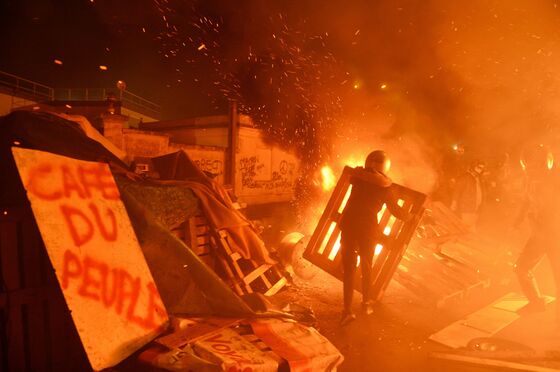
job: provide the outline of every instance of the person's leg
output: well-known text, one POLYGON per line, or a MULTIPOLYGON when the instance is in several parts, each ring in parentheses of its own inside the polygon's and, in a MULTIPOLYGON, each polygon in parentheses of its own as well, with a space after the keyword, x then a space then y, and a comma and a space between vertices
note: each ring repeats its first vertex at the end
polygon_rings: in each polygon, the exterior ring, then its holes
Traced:
MULTIPOLYGON (((547 253, 550 263, 555 283, 556 291, 556 322, 560 325, 560 246, 557 245, 551 248, 547 253)), ((558 245, 560 242, 557 241, 558 245)))
POLYGON ((514 268, 516 274, 522 291, 529 301, 529 304, 526 310, 544 310, 544 302, 541 297, 539 289, 533 274, 533 270, 535 267, 541 260, 545 253, 544 245, 543 243, 536 233, 533 233, 526 245, 520 254, 514 268))
POLYGON ((362 308, 365 313, 369 315, 373 312, 370 296, 372 270, 374 247, 374 240, 369 238, 364 239, 360 240, 359 250, 360 256, 360 262, 362 277, 362 308))
POLYGON ((362 294, 363 302, 365 303, 370 300, 370 295, 372 268, 372 262, 373 258, 374 244, 372 239, 361 239, 359 249, 360 258, 360 262, 362 277, 362 294))
POLYGON ((356 245, 356 240, 353 234, 343 233, 341 239, 341 249, 343 269, 343 286, 344 308, 344 313, 351 313, 354 285, 354 280, 357 260, 356 245))
POLYGON ((459 216, 461 216, 461 220, 465 223, 472 232, 476 232, 477 217, 478 217, 476 213, 472 212, 464 212, 459 216))

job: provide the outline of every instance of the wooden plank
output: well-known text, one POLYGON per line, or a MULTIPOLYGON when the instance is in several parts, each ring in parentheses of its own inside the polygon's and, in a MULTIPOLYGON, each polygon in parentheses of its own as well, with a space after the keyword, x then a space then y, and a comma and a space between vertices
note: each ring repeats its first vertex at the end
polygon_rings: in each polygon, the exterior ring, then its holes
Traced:
MULTIPOLYGON (((65 364, 67 359, 68 342, 68 337, 63 337, 66 330, 65 318, 70 316, 65 314, 68 310, 62 297, 62 293, 57 289, 53 289, 49 300, 45 309, 47 322, 45 331, 47 339, 51 340, 46 351, 50 359, 52 370, 55 371, 62 368, 65 364)), ((52 275, 54 278, 54 273, 52 275)))
POLYGON ((389 254, 387 262, 379 275, 379 277, 372 287, 371 293, 371 297, 377 301, 380 300, 387 288, 392 277, 398 266, 410 240, 418 224, 422 217, 424 210, 423 205, 427 196, 417 192, 417 201, 415 205, 419 209, 413 214, 413 218, 405 224, 401 233, 395 242, 395 247, 389 254))
POLYGON ((44 309, 45 311, 46 300, 44 301, 34 301, 34 303, 30 303, 27 308, 28 314, 29 346, 30 355, 29 358, 31 363, 30 366, 32 371, 38 371, 44 369, 48 362, 46 346, 50 342, 56 342, 55 340, 47 340, 44 309))
POLYGON ((467 326, 460 321, 458 321, 431 335, 428 339, 453 348, 458 348, 465 347, 472 339, 484 337, 491 337, 491 333, 467 326))
MULTIPOLYGON (((171 233, 178 238, 183 241, 185 241, 186 236, 185 238, 184 232, 182 229, 178 228, 179 229, 170 230, 171 233)), ((184 242, 187 244, 188 246, 188 242, 184 242)))
MULTIPOLYGON (((0 274, 2 274, 6 295, 11 297, 13 292, 21 288, 21 282, 19 269, 20 265, 18 233, 18 224, 21 222, 20 213, 16 218, 14 210, 6 209, 7 214, 2 214, 2 218, 0 221, 0 263, 1 265, 0 274)), ((8 321, 6 332, 10 331, 7 340, 8 366, 9 370, 18 371, 22 371, 26 369, 25 361, 24 342, 24 327, 22 315, 22 308, 20 304, 6 301, 3 307, 7 317, 8 321)))
POLYGON ((272 266, 268 264, 264 264, 262 265, 261 265, 250 273, 245 276, 244 275, 243 281, 248 284, 252 282, 258 277, 260 276, 272 266))
POLYGON ((193 226, 194 232, 196 236, 203 235, 209 235, 210 232, 207 224, 203 225, 198 225, 198 226, 193 224, 193 226))
POLYGON ((221 265, 223 269, 228 277, 231 286, 238 295, 242 295, 246 293, 252 293, 251 288, 244 283, 244 288, 240 287, 238 277, 234 273, 232 269, 226 259, 221 253, 217 253, 218 261, 221 265))
POLYGON ((341 176, 337 183, 321 217, 304 253, 304 257, 310 257, 316 253, 318 246, 324 238, 324 235, 329 227, 332 220, 331 215, 335 212, 337 212, 342 202, 350 183, 350 179, 351 167, 346 166, 343 171, 341 176))
MULTIPOLYGON (((491 304, 455 322, 443 329, 430 336, 430 339, 448 346, 456 348, 461 347, 465 347, 473 338, 480 337, 490 337, 521 317, 516 312, 512 312, 509 308, 503 308, 503 304, 513 298, 514 299, 518 296, 510 293, 491 304)), ((552 302, 554 298, 549 298, 548 303, 552 302)))
POLYGON ((29 215, 22 219, 19 225, 18 238, 20 242, 19 247, 21 249, 22 263, 22 274, 23 281, 22 286, 27 287, 37 287, 41 285, 41 262, 39 248, 35 241, 39 233, 35 226, 31 223, 29 215))
POLYGON ((8 360, 9 358, 7 340, 7 317, 6 308, 0 305, 0 370, 8 370, 8 360))
POLYGON ((197 216, 193 217, 193 218, 195 226, 206 226, 208 223, 208 221, 206 217, 204 216, 197 216))
POLYGON ((199 246, 192 250, 196 255, 200 257, 200 256, 210 254, 211 251, 209 246, 207 245, 203 246, 199 246))
POLYGON ((263 273, 260 277, 261 281, 263 282, 266 289, 267 290, 272 287, 271 281, 268 279, 267 275, 271 275, 270 270, 274 267, 271 267, 271 268, 263 273))
POLYGON ((13 304, 8 307, 9 330, 8 347, 8 353, 9 357, 8 360, 9 370, 14 371, 22 371, 26 370, 24 344, 24 333, 25 331, 22 316, 22 307, 18 304, 13 304))
POLYGON ((504 310, 491 307, 487 307, 479 311, 474 313, 463 320, 463 324, 473 328, 478 329, 493 334, 495 334, 520 317, 518 314, 504 310))
POLYGON ((446 353, 433 352, 429 354, 429 358, 445 360, 468 365, 474 367, 485 367, 494 369, 498 369, 502 371, 511 371, 534 372, 557 372, 560 370, 545 367, 514 362, 494 359, 483 358, 446 353))
POLYGON ((195 222, 193 218, 189 218, 185 224, 185 235, 188 236, 189 242, 189 247, 194 250, 196 247, 196 242, 195 238, 197 234, 197 226, 196 228, 195 222))
POLYGON ((197 245, 202 245, 209 244, 210 242, 210 237, 207 235, 203 235, 201 236, 195 236, 194 242, 195 240, 196 244, 197 245))
POLYGON ((19 256, 17 235, 18 223, 14 221, 3 221, 0 225, 0 262, 2 266, 1 272, 3 276, 4 285, 8 291, 12 291, 21 288, 21 283, 20 279, 19 266, 20 261, 19 256))
POLYGON ((271 296, 275 294, 287 284, 287 280, 285 277, 281 277, 277 282, 264 293, 267 296, 271 296))

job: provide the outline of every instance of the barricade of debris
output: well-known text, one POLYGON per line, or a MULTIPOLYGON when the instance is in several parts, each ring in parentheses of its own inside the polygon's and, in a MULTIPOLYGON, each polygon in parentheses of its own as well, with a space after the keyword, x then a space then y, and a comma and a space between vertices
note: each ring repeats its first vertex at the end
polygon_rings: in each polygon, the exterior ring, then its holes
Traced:
POLYGON ((287 283, 251 223, 235 208, 224 189, 201 172, 184 152, 154 160, 161 176, 158 180, 142 178, 130 171, 121 154, 83 120, 78 123, 44 112, 16 112, 0 119, 1 157, 0 172, 6 176, 0 200, 3 212, 0 217, 2 260, 2 271, 8 273, 8 291, 1 290, 8 300, 1 303, 1 311, 10 314, 8 322, 10 352, 2 362, 9 370, 36 369, 75 370, 112 368, 117 370, 140 364, 171 370, 253 370, 272 371, 287 367, 291 370, 335 370, 343 358, 339 351, 312 327, 299 323, 297 319, 310 320, 305 312, 271 308, 256 292, 272 295, 287 283), (35 280, 18 281, 32 273, 43 273, 35 280), (21 262, 18 257, 32 257, 38 259, 21 262), (34 321, 31 328, 25 319, 34 321))

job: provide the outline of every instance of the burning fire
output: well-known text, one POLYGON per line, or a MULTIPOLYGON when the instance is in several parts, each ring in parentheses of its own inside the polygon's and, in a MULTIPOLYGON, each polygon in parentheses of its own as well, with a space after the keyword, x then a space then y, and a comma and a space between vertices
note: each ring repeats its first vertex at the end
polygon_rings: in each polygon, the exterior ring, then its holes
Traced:
POLYGON ((322 167, 320 172, 321 174, 321 185, 323 190, 325 191, 329 191, 333 189, 336 184, 337 179, 336 178, 334 173, 331 167, 327 165, 322 167))

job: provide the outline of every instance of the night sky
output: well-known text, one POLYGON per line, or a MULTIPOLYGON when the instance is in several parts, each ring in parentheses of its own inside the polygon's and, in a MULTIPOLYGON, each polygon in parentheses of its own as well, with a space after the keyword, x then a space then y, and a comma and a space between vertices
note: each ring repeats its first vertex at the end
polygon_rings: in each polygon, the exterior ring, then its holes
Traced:
POLYGON ((529 138, 537 140, 544 137, 558 142, 557 128, 560 117, 560 77, 556 67, 560 65, 560 13, 556 1, 484 1, 452 2, 441 0, 411 1, 388 0, 328 1, 311 0, 295 1, 55 0, 1 0, 0 69, 56 87, 113 87, 117 80, 125 80, 129 90, 162 105, 167 119, 225 112, 228 98, 237 100, 241 111, 254 117, 258 125, 272 134, 286 146, 300 151, 304 157, 318 161, 328 160, 341 143, 346 146, 361 138, 399 139, 410 135, 422 142, 422 147, 439 151, 461 141, 476 151, 490 147, 509 151, 529 138), (107 65, 108 71, 99 70, 99 65, 107 65))

